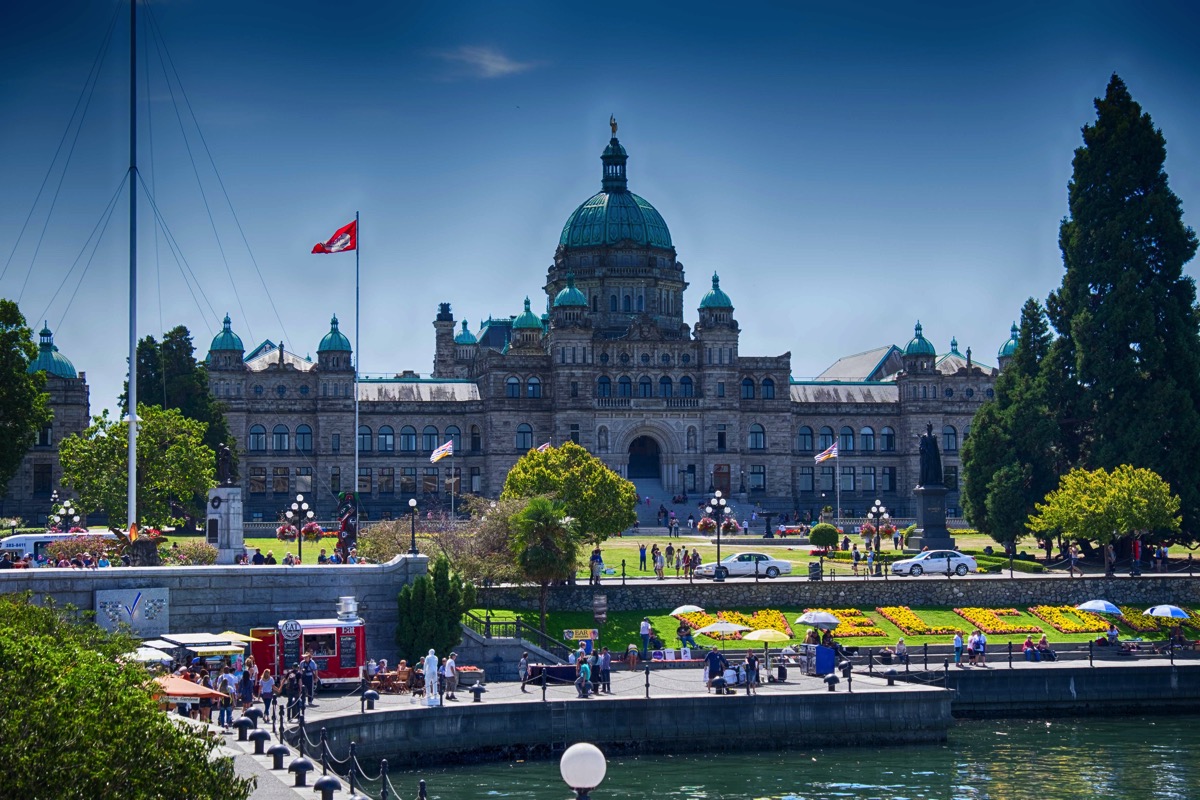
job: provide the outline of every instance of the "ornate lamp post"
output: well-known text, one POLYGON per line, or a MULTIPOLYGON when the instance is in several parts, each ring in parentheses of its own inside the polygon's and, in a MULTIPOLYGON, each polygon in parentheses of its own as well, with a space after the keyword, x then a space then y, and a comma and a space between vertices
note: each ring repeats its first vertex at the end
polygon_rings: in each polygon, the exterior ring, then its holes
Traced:
POLYGON ((73 505, 73 501, 67 498, 53 515, 53 519, 56 527, 58 527, 65 521, 69 523, 68 528, 79 523, 80 517, 73 505))
POLYGON ((576 800, 588 800, 590 791, 600 784, 605 776, 607 767, 604 755, 595 745, 580 742, 573 745, 565 751, 560 761, 560 773, 564 781, 576 794, 576 800))
POLYGON ((409 498, 408 503, 410 512, 411 528, 411 545, 409 554, 413 556, 418 555, 418 551, 415 538, 415 523, 417 511, 417 502, 415 498, 409 498))
POLYGON ((867 512, 867 518, 872 521, 875 528, 875 534, 873 544, 876 556, 877 564, 879 564, 882 571, 886 572, 882 564, 882 559, 880 551, 881 537, 881 527, 890 518, 886 508, 878 498, 869 512, 867 512))
POLYGON ((47 526, 49 527, 57 508, 59 500, 59 496, 57 490, 53 490, 50 498, 51 506, 48 518, 47 526))
POLYGON ((727 499, 723 496, 721 491, 717 490, 706 506, 706 514, 716 523, 717 549, 716 561, 718 565, 714 570, 714 581, 723 581, 724 578, 720 568, 721 554, 721 529, 726 517, 731 511, 727 506, 727 499))
POLYGON ((296 499, 285 512, 285 516, 289 524, 293 525, 297 529, 298 557, 303 564, 303 534, 302 529, 306 523, 312 520, 314 516, 314 512, 306 501, 303 494, 297 494, 296 499))

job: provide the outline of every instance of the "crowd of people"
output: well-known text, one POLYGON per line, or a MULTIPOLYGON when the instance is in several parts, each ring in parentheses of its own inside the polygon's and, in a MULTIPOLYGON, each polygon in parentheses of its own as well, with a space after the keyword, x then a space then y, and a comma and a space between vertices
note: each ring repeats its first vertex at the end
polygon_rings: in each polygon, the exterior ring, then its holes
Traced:
POLYGON ((174 672, 175 676, 219 693, 219 698, 201 697, 198 703, 178 703, 175 708, 178 714, 211 723, 214 709, 217 713, 216 723, 227 733, 231 732, 234 706, 239 706, 243 714, 261 702, 264 719, 273 720, 284 712, 288 721, 297 718, 305 707, 315 705, 314 693, 320 684, 318 665, 310 652, 279 676, 273 675, 269 668, 260 670, 253 657, 243 659, 227 657, 219 667, 195 658, 189 666, 181 667, 174 672), (282 697, 283 709, 277 704, 282 697))
POLYGON ((695 569, 701 565, 702 559, 697 548, 693 547, 690 551, 686 546, 676 549, 672 543, 668 543, 665 549, 659 547, 658 543, 654 543, 648 550, 644 543, 639 543, 639 570, 653 569, 656 578, 660 580, 665 579, 668 570, 673 568, 675 577, 689 578, 695 569))

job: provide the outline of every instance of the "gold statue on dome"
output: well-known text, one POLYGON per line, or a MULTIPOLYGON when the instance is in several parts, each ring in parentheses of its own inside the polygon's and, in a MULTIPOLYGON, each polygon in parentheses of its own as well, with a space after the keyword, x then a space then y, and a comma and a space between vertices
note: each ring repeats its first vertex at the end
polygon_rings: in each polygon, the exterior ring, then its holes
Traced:
POLYGON ((610 115, 610 120, 609 122, 613 137, 616 137, 618 127, 617 122, 615 119, 615 115, 610 115))

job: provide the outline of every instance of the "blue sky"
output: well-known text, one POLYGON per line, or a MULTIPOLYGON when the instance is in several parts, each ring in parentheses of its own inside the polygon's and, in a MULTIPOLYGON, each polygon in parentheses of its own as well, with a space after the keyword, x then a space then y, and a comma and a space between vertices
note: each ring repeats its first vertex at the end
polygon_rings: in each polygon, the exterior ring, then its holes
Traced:
MULTIPOLYGON (((150 69, 141 68, 141 172, 204 294, 189 290, 141 198, 139 331, 144 334, 186 323, 203 353, 227 310, 248 349, 267 337, 312 355, 334 312, 353 333, 353 256, 309 256, 311 245, 360 212, 363 279, 362 370, 372 374, 431 370, 435 305, 449 300, 458 319, 517 314, 527 293, 536 306, 562 225, 575 206, 597 191, 610 112, 628 151, 630 187, 662 212, 691 282, 686 305, 694 310, 715 269, 735 304, 744 355, 791 353, 795 377, 815 376, 838 357, 889 342, 904 345, 917 318, 941 353, 952 336, 990 364, 1026 296, 1044 297, 1062 278, 1057 238, 1075 146, 1112 72, 1119 73, 1168 139, 1168 173, 1190 223, 1200 202, 1200 66, 1193 40, 1200 13, 1187 3, 1011 3, 973 8, 972 4, 806 3, 343 3, 163 0, 150 6, 237 216, 234 220, 190 121, 191 145, 212 217, 210 223, 151 39, 150 69)), ((124 193, 81 283, 82 264, 67 274, 127 168, 128 22, 124 5, 52 214, 47 216, 63 157, 38 205, 33 204, 117 5, 67 0, 51 6, 4 3, 0 25, 19 32, 0 51, 0 296, 17 298, 30 321, 49 319, 61 351, 89 376, 94 411, 116 405, 127 353, 127 200, 124 193)))

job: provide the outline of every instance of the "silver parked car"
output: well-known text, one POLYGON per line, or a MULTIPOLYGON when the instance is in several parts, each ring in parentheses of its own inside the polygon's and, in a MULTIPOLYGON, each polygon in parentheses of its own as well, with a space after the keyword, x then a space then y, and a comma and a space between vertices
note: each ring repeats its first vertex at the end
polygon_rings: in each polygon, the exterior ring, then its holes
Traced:
POLYGON ((774 558, 762 553, 744 552, 730 555, 717 562, 704 563, 695 570, 696 577, 710 578, 717 577, 752 577, 756 575, 768 578, 775 578, 782 574, 791 574, 791 562, 774 558))
POLYGON ((919 576, 923 574, 946 574, 950 572, 960 576, 977 571, 977 562, 973 557, 951 550, 934 550, 923 552, 911 558, 896 561, 892 565, 892 573, 896 575, 904 575, 919 576))

